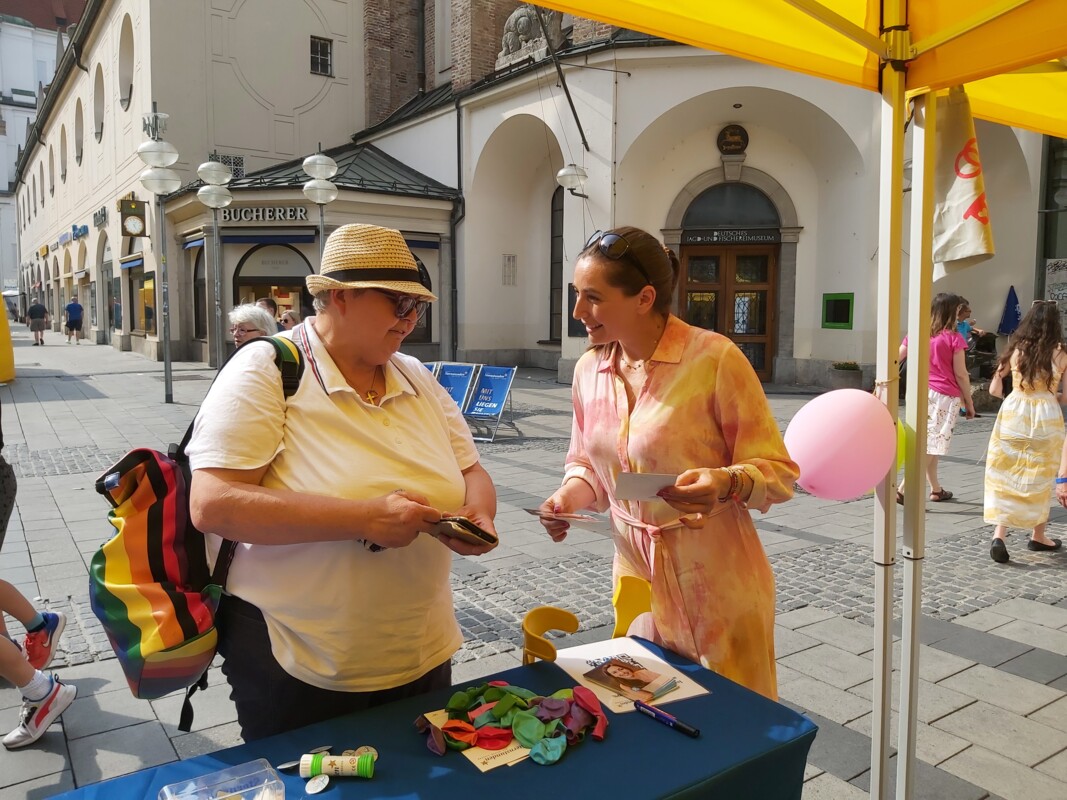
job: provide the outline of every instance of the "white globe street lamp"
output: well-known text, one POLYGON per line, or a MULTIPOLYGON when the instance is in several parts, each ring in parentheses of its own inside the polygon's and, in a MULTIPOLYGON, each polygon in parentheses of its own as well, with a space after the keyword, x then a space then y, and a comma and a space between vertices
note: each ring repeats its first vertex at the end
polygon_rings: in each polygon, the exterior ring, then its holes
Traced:
POLYGON ((225 186, 232 180, 232 172, 229 166, 218 161, 210 160, 198 166, 197 175, 207 184, 198 190, 197 197, 201 203, 212 209, 213 227, 213 257, 215 308, 215 328, 214 335, 216 368, 220 370, 225 360, 225 337, 223 332, 222 307, 220 239, 221 235, 218 222, 218 209, 227 207, 233 200, 232 192, 225 186))
POLYGON ((145 189, 156 196, 158 249, 158 256, 161 275, 161 315, 164 370, 165 403, 173 403, 172 370, 170 348, 169 287, 166 254, 165 216, 162 198, 181 187, 181 179, 178 173, 168 168, 180 158, 174 146, 162 139, 169 115, 157 112, 153 102, 153 111, 143 116, 143 130, 150 138, 138 147, 138 157, 148 166, 140 175, 140 180, 145 189))
POLYGON ((318 205, 319 213, 319 242, 320 268, 325 245, 324 222, 324 206, 336 199, 338 192, 336 185, 327 180, 337 174, 338 168, 336 162, 325 154, 319 152, 306 157, 302 164, 302 169, 311 179, 304 184, 302 188, 303 193, 308 200, 318 205))
POLYGON ((585 169, 574 164, 568 164, 557 172, 556 177, 557 183, 568 191, 573 195, 578 197, 587 198, 588 196, 580 191, 588 175, 585 169))

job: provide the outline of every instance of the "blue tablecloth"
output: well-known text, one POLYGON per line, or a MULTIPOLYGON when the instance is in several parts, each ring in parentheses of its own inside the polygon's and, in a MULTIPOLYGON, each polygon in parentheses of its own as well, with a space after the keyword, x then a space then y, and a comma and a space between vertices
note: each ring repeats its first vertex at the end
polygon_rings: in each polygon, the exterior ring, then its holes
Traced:
MULTIPOLYGON (((373 779, 335 778, 318 797, 328 800, 343 798, 497 798, 501 800, 522 797, 696 798, 800 800, 807 753, 817 729, 809 719, 650 643, 641 642, 712 692, 707 695, 670 703, 666 710, 701 730, 701 736, 694 740, 638 713, 612 714, 604 742, 588 739, 569 750, 558 764, 543 767, 530 760, 482 773, 458 752, 435 757, 425 746, 425 737, 415 732, 413 721, 422 713, 444 707, 452 690, 415 697, 192 759, 166 764, 59 795, 68 800, 156 799, 161 787, 261 757, 273 764, 294 760, 311 748, 331 744, 335 753, 362 745, 372 745, 380 752, 373 779)), ((547 694, 574 682, 554 664, 541 662, 489 676, 547 694)), ((293 773, 282 773, 288 798, 305 797, 303 780, 293 773)))

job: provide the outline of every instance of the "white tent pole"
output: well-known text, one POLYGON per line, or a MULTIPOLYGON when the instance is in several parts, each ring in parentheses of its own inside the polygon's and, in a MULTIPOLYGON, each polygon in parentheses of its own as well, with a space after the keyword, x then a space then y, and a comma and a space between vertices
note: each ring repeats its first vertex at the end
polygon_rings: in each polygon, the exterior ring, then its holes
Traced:
MULTIPOLYGON (((884 388, 884 400, 895 424, 898 408, 898 352, 899 346, 902 218, 903 200, 902 192, 905 95, 905 77, 902 63, 885 63, 882 71, 878 263, 877 290, 877 385, 884 388)), ((890 726, 892 652, 893 583, 896 537, 895 470, 890 470, 876 490, 876 503, 873 514, 873 556, 875 585, 874 620, 872 749, 870 795, 877 800, 888 799, 888 770, 890 726)), ((896 16, 887 10, 886 25, 903 18, 902 3, 898 2, 896 16)))
POLYGON ((927 433, 927 396, 929 373, 930 306, 932 291, 932 240, 937 102, 934 93, 916 97, 912 131, 912 176, 910 236, 908 329, 909 343, 906 408, 905 412, 908 429, 905 474, 905 500, 903 535, 904 580, 897 769, 897 798, 913 797, 915 771, 916 723, 918 696, 919 631, 921 608, 922 571, 925 552, 925 511, 927 491, 925 476, 927 433))

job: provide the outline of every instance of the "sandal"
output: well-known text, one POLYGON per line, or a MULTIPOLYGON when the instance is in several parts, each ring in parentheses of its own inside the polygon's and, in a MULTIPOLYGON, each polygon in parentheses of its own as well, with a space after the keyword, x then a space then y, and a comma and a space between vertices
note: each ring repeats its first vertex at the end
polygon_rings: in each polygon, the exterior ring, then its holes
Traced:
POLYGON ((954 494, 950 491, 943 488, 936 492, 931 492, 930 499, 933 502, 940 502, 952 499, 954 494))
POLYGON ((905 500, 903 492, 898 489, 896 492, 896 500, 897 504, 904 505, 905 500))

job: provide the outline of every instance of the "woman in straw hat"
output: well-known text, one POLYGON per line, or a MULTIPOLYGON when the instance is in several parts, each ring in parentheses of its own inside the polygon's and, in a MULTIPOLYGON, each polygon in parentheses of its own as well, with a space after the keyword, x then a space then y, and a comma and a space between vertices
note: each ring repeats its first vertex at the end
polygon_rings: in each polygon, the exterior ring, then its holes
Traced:
POLYGON ((368 225, 345 225, 334 232, 326 243, 320 274, 307 277, 317 315, 284 334, 298 345, 305 366, 299 389, 285 401, 271 348, 243 348, 232 358, 238 364, 220 372, 201 408, 187 451, 193 471, 190 511, 214 558, 220 536, 239 542, 218 617, 219 647, 246 741, 387 701, 451 684, 450 658, 462 642, 448 581, 452 554, 476 555, 491 550, 447 537, 438 524, 444 514, 466 517, 492 533, 496 490, 481 464, 461 411, 418 360, 397 352, 435 296, 422 284, 416 262, 399 232, 368 225))

